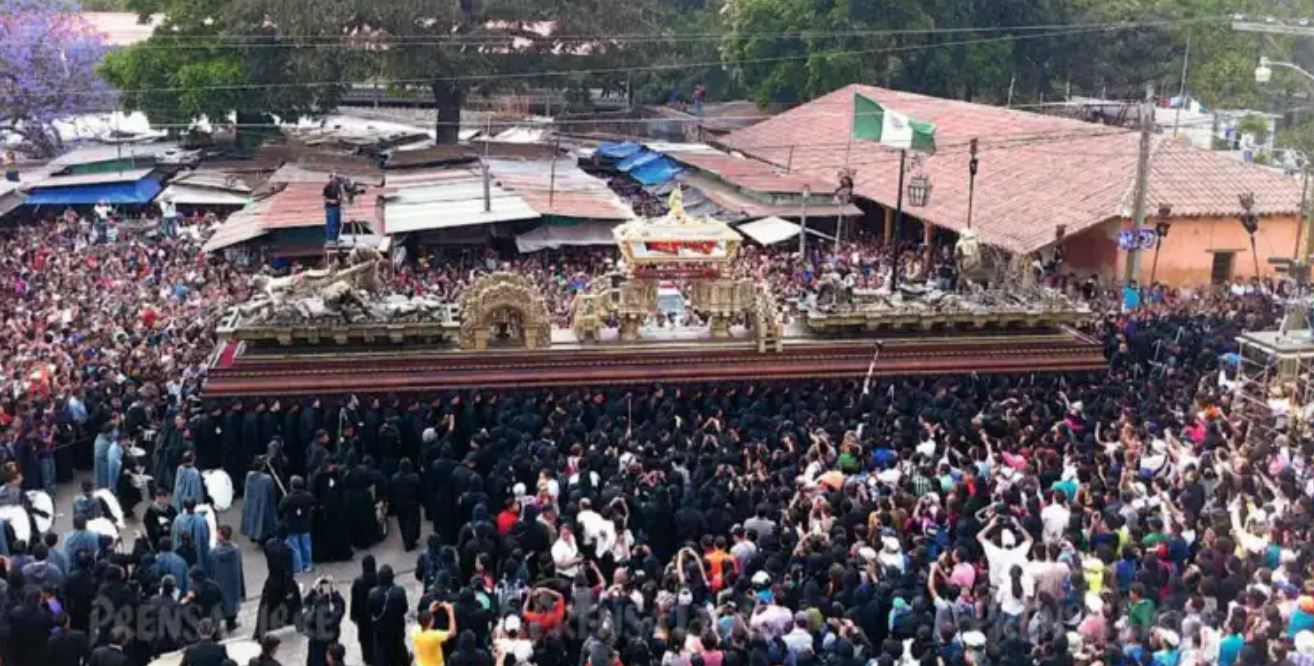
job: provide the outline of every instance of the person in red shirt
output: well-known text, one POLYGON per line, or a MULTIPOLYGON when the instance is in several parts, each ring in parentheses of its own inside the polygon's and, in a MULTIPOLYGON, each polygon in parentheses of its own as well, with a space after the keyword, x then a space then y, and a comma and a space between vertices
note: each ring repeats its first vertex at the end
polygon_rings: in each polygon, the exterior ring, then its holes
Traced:
POLYGON ((522 611, 523 620, 532 627, 536 626, 540 636, 554 631, 564 624, 566 605, 564 598, 560 593, 552 589, 544 587, 536 587, 526 597, 522 611))
POLYGON ((511 530, 519 519, 520 507, 516 498, 513 496, 507 498, 505 507, 496 517, 496 528, 500 536, 506 536, 511 530))

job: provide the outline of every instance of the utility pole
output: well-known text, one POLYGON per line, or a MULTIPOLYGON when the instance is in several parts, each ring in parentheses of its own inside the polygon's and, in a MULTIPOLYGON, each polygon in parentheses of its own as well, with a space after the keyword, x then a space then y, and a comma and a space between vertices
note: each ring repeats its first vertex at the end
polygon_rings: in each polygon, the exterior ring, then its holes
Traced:
POLYGON ((1145 223, 1151 147, 1153 124, 1153 109, 1154 87, 1153 82, 1146 85, 1146 97, 1141 109, 1140 126, 1141 131, 1133 207, 1133 229, 1135 241, 1128 250, 1123 282, 1129 283, 1139 276, 1139 237, 1145 223))
POLYGON ((1186 102, 1186 87, 1192 34, 1188 31, 1186 42, 1181 74, 1179 90, 1178 103, 1174 118, 1173 131, 1172 135, 1174 139, 1177 137, 1182 110, 1186 102))
POLYGON ((555 194, 555 183, 557 156, 559 149, 559 138, 553 143, 553 152, 550 170, 549 197, 549 208, 553 207, 555 194))

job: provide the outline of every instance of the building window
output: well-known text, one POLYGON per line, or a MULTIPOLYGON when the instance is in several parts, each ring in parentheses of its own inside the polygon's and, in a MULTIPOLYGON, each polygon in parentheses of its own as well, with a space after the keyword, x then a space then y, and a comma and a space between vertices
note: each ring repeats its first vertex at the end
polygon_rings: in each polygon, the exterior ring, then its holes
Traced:
POLYGON ((1211 283, 1214 285, 1226 285, 1232 280, 1236 251, 1217 251, 1213 253, 1213 260, 1211 270, 1211 283))

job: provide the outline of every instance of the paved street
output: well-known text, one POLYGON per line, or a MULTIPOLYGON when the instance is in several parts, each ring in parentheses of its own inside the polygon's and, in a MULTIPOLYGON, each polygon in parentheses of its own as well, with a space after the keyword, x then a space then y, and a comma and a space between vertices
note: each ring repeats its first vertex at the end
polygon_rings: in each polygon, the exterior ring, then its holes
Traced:
MULTIPOLYGON (((249 640, 254 629, 260 591, 266 576, 264 553, 247 538, 237 534, 240 524, 242 503, 240 497, 229 510, 219 515, 219 523, 233 526, 237 543, 242 547, 247 596, 239 614, 239 627, 236 639, 249 640)), ((413 573, 419 551, 404 552, 394 518, 390 526, 388 538, 369 551, 375 556, 379 567, 390 564, 397 573, 397 581, 407 589, 408 603, 412 608, 419 597, 421 587, 413 573)), ((317 565, 312 573, 297 576, 304 590, 309 588, 320 575, 332 576, 340 593, 349 604, 351 582, 359 572, 359 558, 364 554, 359 552, 353 561, 317 565)), ((89 472, 79 474, 75 482, 60 485, 56 499, 57 518, 53 527, 61 536, 73 529, 70 508, 82 479, 91 477, 89 472)), ((277 656, 285 666, 306 663, 306 639, 289 627, 274 633, 284 641, 277 656)), ((343 620, 341 641, 347 648, 348 663, 353 665, 362 663, 355 627, 348 618, 343 620)), ((426 520, 420 543, 427 537, 429 526, 426 520)), ((143 503, 137 506, 137 518, 144 511, 147 505, 143 503)), ((139 529, 140 523, 129 523, 129 531, 139 529)), ((124 546, 131 548, 130 536, 124 546)), ((170 663, 160 659, 159 664, 170 663)))

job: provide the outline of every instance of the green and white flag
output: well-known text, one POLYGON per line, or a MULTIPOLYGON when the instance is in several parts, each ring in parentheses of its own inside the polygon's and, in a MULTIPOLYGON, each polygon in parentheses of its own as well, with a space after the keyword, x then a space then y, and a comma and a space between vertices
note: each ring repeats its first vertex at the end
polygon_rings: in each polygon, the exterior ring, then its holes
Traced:
POLYGON ((899 149, 931 153, 935 153, 935 125, 915 120, 905 115, 886 108, 861 94, 854 93, 853 138, 876 141, 884 145, 899 149))

